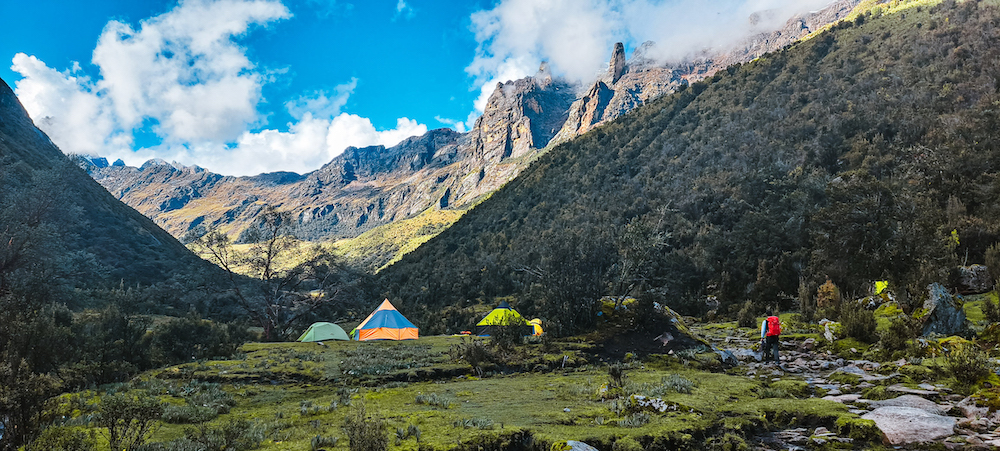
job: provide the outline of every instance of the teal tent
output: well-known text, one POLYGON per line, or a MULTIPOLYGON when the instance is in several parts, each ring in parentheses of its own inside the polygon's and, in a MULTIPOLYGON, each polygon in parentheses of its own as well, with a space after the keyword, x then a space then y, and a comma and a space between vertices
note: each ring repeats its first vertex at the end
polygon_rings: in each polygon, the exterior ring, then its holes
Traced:
POLYGON ((297 340, 300 342, 316 342, 330 340, 350 340, 345 331, 339 326, 335 324, 327 322, 318 322, 311 325, 297 340))

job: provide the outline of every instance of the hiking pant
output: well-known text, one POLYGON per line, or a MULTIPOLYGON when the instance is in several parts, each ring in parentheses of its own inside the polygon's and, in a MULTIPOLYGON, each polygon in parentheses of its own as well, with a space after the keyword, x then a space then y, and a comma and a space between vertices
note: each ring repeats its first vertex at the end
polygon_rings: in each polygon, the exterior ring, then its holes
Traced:
POLYGON ((779 354, 779 336, 775 335, 776 336, 769 336, 765 337, 764 346, 762 350, 762 356, 764 361, 769 361, 773 356, 773 360, 780 363, 779 354))

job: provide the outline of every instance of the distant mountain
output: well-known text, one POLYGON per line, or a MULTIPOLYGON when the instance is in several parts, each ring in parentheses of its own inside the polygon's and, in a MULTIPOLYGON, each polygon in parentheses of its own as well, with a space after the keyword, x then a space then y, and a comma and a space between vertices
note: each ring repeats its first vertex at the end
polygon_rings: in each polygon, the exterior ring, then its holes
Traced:
POLYGON ((553 79, 543 70, 537 75, 505 84, 490 97, 486 113, 478 119, 473 131, 462 134, 449 129, 433 130, 422 136, 408 138, 395 146, 350 147, 323 167, 308 174, 277 173, 246 177, 221 176, 196 167, 182 167, 151 159, 139 169, 118 164, 108 165, 103 158, 78 157, 80 164, 111 193, 156 221, 178 238, 199 226, 220 228, 235 237, 254 225, 257 216, 266 204, 292 211, 297 222, 296 233, 301 239, 318 240, 354 237, 377 226, 412 217, 430 208, 464 209, 510 180, 558 131, 574 98, 573 89, 567 84, 553 79))
MULTIPOLYGON (((781 48, 822 27, 847 15, 860 0, 840 0, 817 12, 791 19, 782 30, 754 35, 740 48, 724 54, 699 53, 692 61, 664 66, 649 58, 656 44, 644 44, 626 61, 621 43, 616 47, 606 74, 589 87, 574 85, 551 75, 545 63, 534 76, 498 84, 479 119, 467 134, 446 129, 432 130, 423 136, 410 138, 391 148, 379 146, 349 149, 318 170, 301 176, 289 173, 265 174, 253 177, 225 177, 194 167, 188 168, 151 160, 139 168, 111 165, 101 158, 84 158, 80 160, 89 173, 115 196, 157 222, 177 238, 197 228, 217 227, 236 238, 253 225, 266 204, 294 212, 299 238, 317 241, 355 237, 373 228, 418 215, 429 209, 465 210, 513 178, 551 143, 565 141, 691 82, 702 79, 731 64, 751 60, 766 52, 781 48)), ((383 251, 379 259, 366 261, 365 266, 374 270, 397 254, 383 251)), ((390 248, 400 250, 404 244, 395 242, 390 248)))
MULTIPOLYGON (((73 257, 78 264, 61 276, 75 278, 76 286, 129 283, 150 283, 175 277, 186 278, 214 268, 190 252, 172 236, 156 225, 148 218, 122 203, 72 163, 33 123, 12 91, 4 81, 0 81, 0 202, 9 202, 0 208, 5 223, 0 223, 0 235, 5 246, 0 246, 0 265, 13 264, 19 252, 25 249, 57 249, 73 257), (47 222, 55 223, 71 221, 63 227, 38 230, 47 222), (45 186, 48 192, 29 192, 34 186, 45 186), (18 227, 35 229, 35 233, 26 233, 18 227), (43 238, 45 243, 33 242, 43 238)), ((33 254, 32 259, 53 257, 45 254, 33 254)))
POLYGON ((452 332, 478 303, 493 305, 501 299, 514 303, 522 314, 542 317, 557 334, 588 329, 600 318, 595 300, 603 296, 640 296, 693 314, 717 307, 734 311, 749 301, 752 313, 801 307, 808 315, 818 286, 829 278, 849 297, 865 295, 874 280, 886 280, 905 309, 920 307, 929 282, 944 282, 956 264, 986 263, 995 277, 1000 267, 1000 119, 1000 9, 990 2, 943 2, 935 6, 917 1, 879 5, 810 39, 724 71, 557 146, 443 232, 379 273, 376 286, 427 333, 452 332))

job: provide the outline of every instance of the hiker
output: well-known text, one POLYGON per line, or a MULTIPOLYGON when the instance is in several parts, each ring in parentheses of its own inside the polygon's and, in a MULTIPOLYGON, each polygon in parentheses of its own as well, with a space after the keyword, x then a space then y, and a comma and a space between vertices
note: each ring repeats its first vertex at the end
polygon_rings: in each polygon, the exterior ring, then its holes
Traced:
POLYGON ((778 345, 781 331, 780 326, 780 319, 776 316, 769 316, 762 322, 761 329, 761 342, 762 356, 764 361, 768 361, 772 357, 775 362, 780 364, 778 345))

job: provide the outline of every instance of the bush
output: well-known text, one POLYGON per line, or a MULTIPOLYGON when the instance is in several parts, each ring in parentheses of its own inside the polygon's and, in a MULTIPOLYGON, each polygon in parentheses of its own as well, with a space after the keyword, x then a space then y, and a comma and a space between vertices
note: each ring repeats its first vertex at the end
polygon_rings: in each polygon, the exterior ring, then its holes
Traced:
POLYGON ((327 447, 334 448, 337 444, 340 438, 333 436, 325 437, 321 435, 317 435, 311 439, 310 446, 310 451, 316 451, 327 447))
POLYGON ((135 397, 120 393, 106 396, 101 400, 97 416, 97 424, 108 429, 107 435, 111 449, 132 451, 137 450, 152 433, 156 423, 164 413, 164 405, 156 398, 144 393, 135 397))
POLYGON ((612 447, 612 451, 641 451, 644 449, 641 444, 631 437, 627 436, 619 439, 615 441, 612 447))
POLYGON ((758 326, 756 323, 756 316, 754 312, 752 301, 746 301, 743 306, 738 312, 737 317, 738 326, 741 327, 754 328, 758 326))
POLYGON ((880 346, 887 351, 902 351, 907 349, 907 342, 916 337, 919 331, 919 323, 909 316, 903 315, 899 315, 891 320, 888 329, 884 332, 879 334, 880 338, 880 346))
POLYGON ((194 428, 186 429, 184 438, 170 443, 166 449, 172 451, 185 451, 189 449, 205 450, 238 451, 254 449, 258 448, 268 434, 268 428, 262 424, 244 419, 231 420, 216 428, 209 427, 205 425, 194 428))
POLYGON ((369 415, 364 403, 360 403, 354 413, 345 419, 344 429, 348 438, 350 451, 384 451, 388 449, 389 440, 388 429, 385 420, 376 414, 369 415))
POLYGON ((989 375, 993 369, 992 365, 984 352, 972 344, 958 344, 946 355, 946 366, 950 373, 962 386, 971 387, 989 375))
POLYGON ((608 389, 622 388, 625 386, 625 382, 627 378, 625 371, 629 365, 618 362, 609 364, 607 371, 608 373, 608 389))
POLYGON ((182 318, 175 318, 155 328, 148 338, 149 342, 151 360, 157 366, 162 366, 210 358, 231 356, 241 344, 249 339, 249 333, 244 328, 233 325, 225 325, 206 320, 192 314, 182 318))
POLYGON ((482 373, 485 366, 499 363, 502 360, 494 349, 483 340, 471 338, 467 339, 463 337, 461 343, 450 346, 449 354, 453 360, 464 360, 474 368, 478 373, 482 373))
POLYGON ((90 451, 96 449, 96 441, 92 431, 90 434, 76 428, 56 426, 50 426, 43 431, 40 436, 24 449, 26 451, 90 451))
POLYGON ((877 323, 872 311, 867 310, 860 304, 851 302, 842 305, 840 317, 841 327, 842 333, 848 337, 854 338, 865 343, 872 343, 876 337, 876 331, 877 323))

